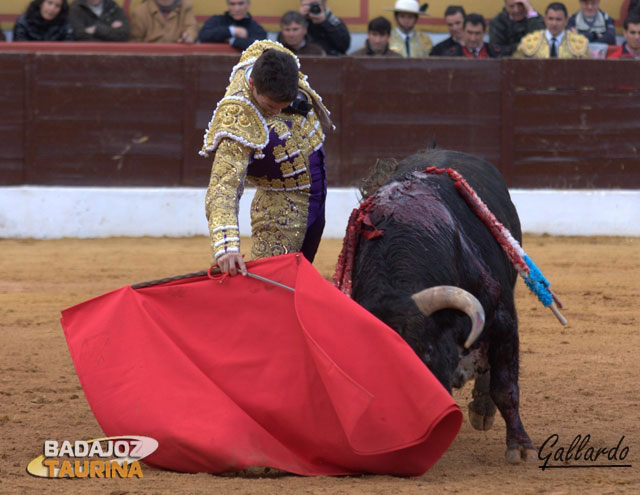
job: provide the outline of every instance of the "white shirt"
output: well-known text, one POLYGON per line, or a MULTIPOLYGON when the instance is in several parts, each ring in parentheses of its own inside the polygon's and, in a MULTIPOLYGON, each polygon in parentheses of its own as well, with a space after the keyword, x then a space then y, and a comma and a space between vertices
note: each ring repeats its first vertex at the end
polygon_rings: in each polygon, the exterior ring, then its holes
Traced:
POLYGON ((558 35, 554 36, 550 33, 548 29, 546 29, 545 32, 545 36, 550 47, 551 45, 552 47, 552 38, 554 38, 555 36, 556 42, 556 49, 559 47, 562 41, 565 34, 564 30, 560 33, 558 35))
POLYGON ((92 12, 97 16, 95 17, 99 17, 102 15, 104 7, 104 3, 102 1, 100 4, 96 6, 91 4, 92 3, 87 3, 87 5, 92 12))
POLYGON ((404 43, 407 39, 408 38, 410 42, 410 40, 414 33, 414 30, 413 30, 409 33, 408 34, 403 32, 402 30, 397 27, 395 28, 398 34, 402 37, 404 43))

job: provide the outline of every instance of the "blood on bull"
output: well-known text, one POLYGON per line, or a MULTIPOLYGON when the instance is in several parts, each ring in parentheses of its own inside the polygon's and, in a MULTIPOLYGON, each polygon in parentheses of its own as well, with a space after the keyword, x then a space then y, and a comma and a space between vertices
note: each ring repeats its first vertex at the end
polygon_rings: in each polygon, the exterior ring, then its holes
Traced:
POLYGON ((495 236, 469 205, 448 174, 427 173, 429 167, 451 170, 462 176, 495 216, 494 223, 502 225, 517 242, 521 242, 521 229, 519 219, 502 176, 494 166, 484 160, 462 153, 444 150, 426 150, 400 161, 379 161, 362 189, 365 202, 352 214, 334 279, 337 286, 401 335, 447 390, 463 386, 466 381, 475 378, 472 401, 468 404, 469 418, 475 429, 484 430, 491 428, 497 407, 506 423, 506 460, 511 463, 537 458, 537 452, 521 420, 519 409, 519 339, 514 294, 517 271, 495 236))

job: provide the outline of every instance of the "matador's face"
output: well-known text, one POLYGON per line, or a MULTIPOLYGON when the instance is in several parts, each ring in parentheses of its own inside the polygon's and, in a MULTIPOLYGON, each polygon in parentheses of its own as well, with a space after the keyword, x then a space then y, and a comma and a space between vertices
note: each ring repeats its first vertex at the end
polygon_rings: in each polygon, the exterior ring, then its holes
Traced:
POLYGON ((267 95, 258 92, 252 78, 249 78, 249 83, 251 92, 261 111, 264 115, 268 117, 276 115, 292 103, 290 101, 284 102, 277 102, 267 95))

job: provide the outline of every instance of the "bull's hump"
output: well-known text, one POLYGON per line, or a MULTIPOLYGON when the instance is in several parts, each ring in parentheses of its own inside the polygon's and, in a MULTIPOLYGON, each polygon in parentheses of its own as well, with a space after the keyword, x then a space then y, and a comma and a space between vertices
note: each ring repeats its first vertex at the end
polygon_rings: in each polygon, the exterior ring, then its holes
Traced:
POLYGON ((419 180, 408 180, 389 183, 378 190, 375 200, 375 209, 377 213, 388 219, 429 230, 445 225, 451 227, 454 223, 452 215, 440 196, 439 189, 437 182, 432 180, 430 175, 415 171, 412 175, 419 180))

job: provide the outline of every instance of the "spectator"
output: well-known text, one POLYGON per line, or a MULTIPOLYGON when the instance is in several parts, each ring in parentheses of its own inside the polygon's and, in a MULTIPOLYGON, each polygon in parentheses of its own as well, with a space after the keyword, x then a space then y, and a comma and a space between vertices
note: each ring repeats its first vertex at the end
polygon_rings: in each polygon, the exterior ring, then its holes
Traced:
POLYGON ((194 43, 197 35, 196 19, 192 7, 191 0, 142 0, 141 4, 137 5, 131 12, 131 41, 138 42, 165 43, 184 43, 189 44, 194 43))
POLYGON ((404 57, 424 58, 428 56, 433 46, 432 42, 428 35, 420 31, 414 29, 419 17, 429 15, 425 13, 428 5, 424 4, 420 7, 417 0, 397 0, 393 9, 385 9, 393 11, 397 26, 392 32, 390 45, 391 49, 399 53, 404 57))
POLYGON ((401 55, 389 48, 389 41, 391 33, 391 24, 385 17, 376 17, 369 22, 368 27, 368 37, 365 43, 365 46, 351 54, 353 56, 372 56, 395 57, 401 57, 401 55))
POLYGON ((129 22, 127 17, 122 8, 116 4, 113 0, 76 0, 70 5, 69 17, 69 21, 73 29, 76 40, 85 41, 128 41, 130 32, 129 22))
POLYGON ((322 47, 325 52, 329 55, 337 56, 346 54, 350 44, 350 35, 346 26, 343 21, 332 13, 326 5, 326 0, 301 0, 300 13, 310 21, 308 28, 308 33, 312 41, 322 47))
POLYGON ((459 56, 471 58, 498 58, 502 56, 499 47, 490 44, 483 41, 486 30, 486 22, 483 16, 479 14, 470 14, 465 17, 463 28, 463 41, 462 45, 458 44, 452 45, 447 52, 442 55, 447 56, 459 56))
POLYGON ((624 22, 624 31, 625 40, 621 46, 617 50, 610 54, 607 58, 612 59, 640 59, 640 13, 634 13, 626 18, 624 22))
POLYGON ((567 29, 582 34, 591 42, 607 44, 612 45, 616 45, 616 35, 614 21, 610 16, 599 9, 600 0, 579 0, 580 10, 569 18, 567 29))
POLYGON ((68 21, 68 16, 69 8, 66 0, 33 0, 27 8, 26 12, 19 17, 16 21, 13 32, 13 41, 70 41, 74 40, 72 28, 68 21))
POLYGON ((251 45, 254 41, 266 39, 267 34, 263 27, 256 22, 249 13, 250 0, 227 0, 228 11, 221 15, 215 15, 209 18, 200 31, 199 38, 200 42, 223 43, 228 43, 239 51, 243 51, 251 45))
POLYGON ((444 19, 450 34, 450 37, 434 46, 429 56, 445 56, 445 52, 449 52, 457 46, 461 46, 464 34, 463 33, 463 27, 466 13, 463 7, 451 5, 446 8, 444 15, 444 19))
POLYGON ((0 42, 6 41, 6 38, 3 31, 0 28, 0 42))
POLYGON ((640 0, 630 0, 627 13, 628 18, 631 14, 635 14, 640 15, 640 0))
POLYGON ((504 56, 509 56, 513 54, 524 36, 537 30, 545 28, 544 19, 537 13, 528 0, 504 0, 505 7, 499 14, 490 21, 489 35, 490 35, 490 44, 497 45, 504 56))
POLYGON ((324 49, 318 45, 312 42, 307 32, 308 28, 308 20, 297 11, 288 11, 282 17, 280 23, 281 31, 277 37, 277 41, 297 55, 314 55, 321 56, 325 55, 324 49))
POLYGON ((566 30, 568 15, 566 7, 563 3, 553 2, 547 7, 544 18, 546 29, 536 31, 525 36, 522 40, 514 56, 529 58, 589 58, 589 46, 587 38, 583 35, 566 30))

